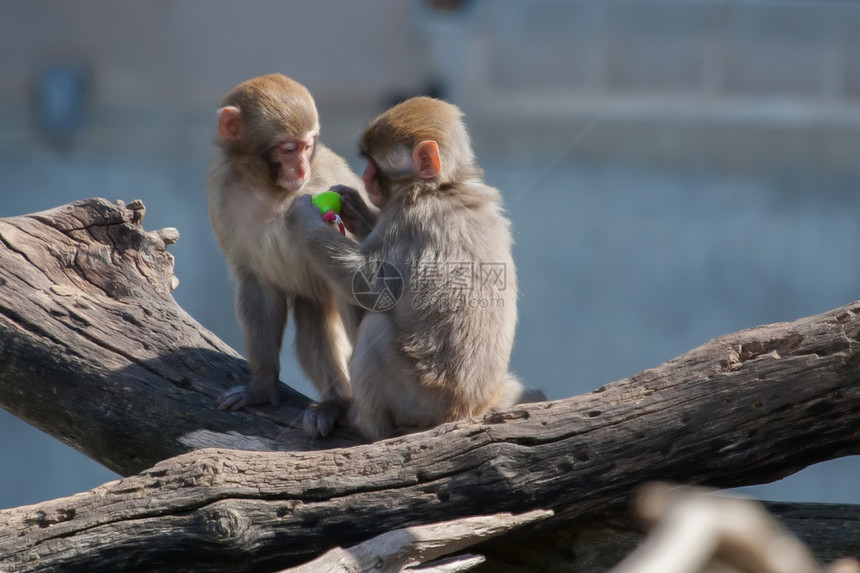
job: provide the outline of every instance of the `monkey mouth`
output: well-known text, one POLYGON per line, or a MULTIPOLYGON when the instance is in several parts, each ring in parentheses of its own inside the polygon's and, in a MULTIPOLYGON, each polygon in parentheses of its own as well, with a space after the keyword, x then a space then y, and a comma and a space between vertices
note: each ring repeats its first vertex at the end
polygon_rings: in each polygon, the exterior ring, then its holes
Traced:
POLYGON ((277 178, 276 182, 278 186, 286 190, 295 192, 299 191, 308 183, 309 178, 307 175, 303 177, 299 176, 286 177, 282 176, 277 178))

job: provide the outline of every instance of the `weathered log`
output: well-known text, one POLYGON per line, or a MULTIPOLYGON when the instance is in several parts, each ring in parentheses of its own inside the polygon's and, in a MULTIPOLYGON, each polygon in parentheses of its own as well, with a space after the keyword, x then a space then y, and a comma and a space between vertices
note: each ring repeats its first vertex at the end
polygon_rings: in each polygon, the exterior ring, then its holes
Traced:
MULTIPOLYGON (((500 514, 467 518, 435 524, 405 528, 385 533, 375 538, 348 549, 335 548, 309 563, 279 573, 345 573, 359 571, 391 572, 396 573, 404 569, 429 572, 430 568, 422 566, 439 558, 471 546, 481 541, 496 537, 515 528, 550 516, 551 512, 537 510, 522 515, 500 514)), ((466 570, 484 561, 475 559, 481 556, 465 556, 456 563, 447 563, 443 566, 431 567, 436 571, 466 570)))
MULTIPOLYGON (((814 317, 751 329, 716 339, 658 367, 581 396, 440 426, 428 432, 350 448, 286 453, 207 449, 168 459, 143 472, 72 497, 0 512, 0 567, 22 572, 38 568, 95 571, 172 569, 261 571, 301 563, 337 545, 346 547, 392 529, 490 513, 553 509, 550 529, 580 527, 623 510, 635 486, 655 479, 724 487, 769 482, 818 461, 860 452, 860 357, 860 301, 814 317)), ((221 413, 212 408, 213 397, 248 374, 238 356, 179 309, 169 294, 172 263, 163 246, 173 233, 144 233, 139 226, 142 205, 125 206, 94 200, 31 216, 0 220, 0 404, 123 474, 207 442, 227 444, 232 437, 259 448, 305 449, 351 443, 349 437, 309 445, 294 422, 307 399, 291 393, 281 410, 261 408, 255 413, 221 413)))
POLYGON ((138 200, 127 205, 93 198, 34 215, 0 219, 0 405, 18 417, 52 435, 122 475, 132 475, 164 459, 207 445, 266 450, 301 450, 355 443, 357 439, 342 431, 336 440, 317 445, 308 441, 297 423, 309 399, 282 384, 280 408, 264 407, 228 414, 215 410, 215 397, 231 386, 246 382, 249 376, 246 361, 181 309, 170 294, 177 281, 173 274, 173 258, 165 248, 179 237, 175 229, 147 233, 140 227, 145 208, 138 200))
MULTIPOLYGON (((216 508, 198 516, 192 530, 185 531, 182 524, 173 519, 162 522, 174 534, 186 536, 187 556, 171 545, 171 551, 162 552, 158 543, 149 546, 149 541, 133 539, 137 533, 162 526, 158 524, 145 525, 146 518, 139 515, 122 518, 123 508, 108 509, 112 502, 112 495, 101 501, 106 508, 98 510, 98 500, 92 506, 93 511, 102 511, 103 519, 93 532, 79 532, 67 537, 46 533, 31 551, 13 552, 18 528, 8 528, 11 521, 28 515, 31 522, 47 529, 74 517, 75 507, 80 507, 74 498, 68 498, 58 505, 41 504, 4 511, 0 526, 0 570, 19 571, 144 571, 163 570, 208 571, 275 571, 281 567, 277 558, 266 560, 224 547, 218 548, 222 544, 230 545, 236 533, 249 537, 252 532, 236 530, 248 528, 253 514, 232 515, 225 512, 219 522, 216 508), (133 530, 122 534, 125 538, 121 547, 106 541, 124 528, 111 527, 109 532, 97 529, 114 521, 125 521, 133 530), (51 515, 44 512, 56 510, 61 504, 67 509, 51 515)), ((575 526, 539 532, 528 536, 489 542, 468 549, 485 557, 486 563, 474 570, 487 573, 532 573, 540 571, 572 571, 580 573, 603 573, 629 555, 645 538, 644 530, 635 519, 622 512, 610 518, 584 522, 575 526)), ((860 556, 860 506, 766 503, 765 507, 784 525, 804 542, 821 562, 829 562, 844 556, 860 556)), ((265 538, 266 532, 258 529, 253 534, 265 538)))

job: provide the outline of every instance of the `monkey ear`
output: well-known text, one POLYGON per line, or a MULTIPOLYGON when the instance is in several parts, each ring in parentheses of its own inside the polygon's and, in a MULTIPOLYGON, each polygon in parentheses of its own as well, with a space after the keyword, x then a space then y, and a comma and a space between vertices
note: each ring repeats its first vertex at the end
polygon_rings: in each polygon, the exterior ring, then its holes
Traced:
POLYGON ((434 177, 441 171, 441 161, 437 142, 430 140, 417 143, 413 150, 413 160, 416 172, 419 177, 427 179, 434 177))
POLYGON ((242 124, 241 113, 238 107, 231 106, 227 106, 218 110, 218 119, 217 128, 219 136, 225 141, 230 142, 234 142, 238 140, 240 136, 242 124))

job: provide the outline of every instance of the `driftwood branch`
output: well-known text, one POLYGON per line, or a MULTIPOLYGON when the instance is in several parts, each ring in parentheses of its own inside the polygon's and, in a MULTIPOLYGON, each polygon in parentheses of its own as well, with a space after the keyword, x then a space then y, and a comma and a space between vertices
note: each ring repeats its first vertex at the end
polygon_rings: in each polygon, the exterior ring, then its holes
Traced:
MULTIPOLYGON (((281 408, 265 407, 226 415, 214 409, 215 397, 229 387, 246 382, 249 375, 245 360, 181 309, 170 294, 177 281, 173 274, 173 258, 165 247, 179 238, 175 228, 146 233, 141 226, 145 208, 138 200, 127 205, 94 199, 31 215, 0 220, 0 406, 124 476, 134 474, 159 461, 206 445, 261 450, 303 450, 321 447, 306 440, 298 421, 309 399, 283 385, 281 408)), ((357 441, 342 435, 324 446, 347 445, 357 441)))
POLYGON ((171 298, 172 260, 165 248, 176 232, 146 233, 139 227, 144 207, 89 200, 32 216, 0 219, 0 405, 124 475, 142 472, 73 497, 0 512, 0 569, 29 570, 47 564, 65 570, 152 570, 165 563, 189 570, 272 570, 305 562, 336 546, 347 547, 394 529, 499 512, 554 511, 532 533, 581 527, 625 509, 631 490, 645 481, 666 480, 724 487, 769 482, 816 462, 860 451, 859 301, 814 317, 751 329, 716 339, 658 367, 578 397, 520 407, 513 411, 444 425, 428 432, 341 450, 357 440, 344 431, 334 440, 309 443, 295 422, 308 399, 284 388, 284 407, 228 414, 213 409, 214 396, 247 377, 245 361, 180 309, 171 298), (293 451, 289 453, 206 449, 169 458, 204 446, 293 451))
POLYGON ((720 562, 719 571, 726 573, 860 573, 860 566, 855 559, 841 559, 825 570, 801 541, 769 515, 761 505, 749 500, 711 495, 706 491, 689 487, 675 488, 665 484, 650 484, 641 490, 637 497, 636 510, 641 519, 656 527, 647 540, 610 573, 699 573, 705 571, 714 571, 713 566, 720 562))
POLYGON ((281 573, 345 573, 359 571, 398 572, 402 570, 418 572, 465 570, 481 563, 484 558, 471 555, 441 564, 422 566, 441 557, 469 547, 476 543, 496 537, 515 528, 550 516, 551 512, 537 510, 521 515, 502 514, 468 518, 436 524, 411 527, 388 532, 347 550, 336 548, 307 564, 286 570, 281 573))

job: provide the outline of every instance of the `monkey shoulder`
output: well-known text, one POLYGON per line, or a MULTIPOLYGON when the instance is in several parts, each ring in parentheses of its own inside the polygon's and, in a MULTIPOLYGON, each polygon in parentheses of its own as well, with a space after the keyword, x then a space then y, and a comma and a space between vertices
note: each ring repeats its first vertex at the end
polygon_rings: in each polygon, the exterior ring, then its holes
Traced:
POLYGON ((408 215, 399 219, 406 222, 411 228, 424 235, 423 241, 462 244, 467 245, 488 238, 504 247, 510 243, 510 223, 502 203, 501 195, 498 190, 478 182, 458 185, 443 193, 427 196, 405 207, 408 215), (434 221, 444 222, 444 224, 427 224, 434 221))

